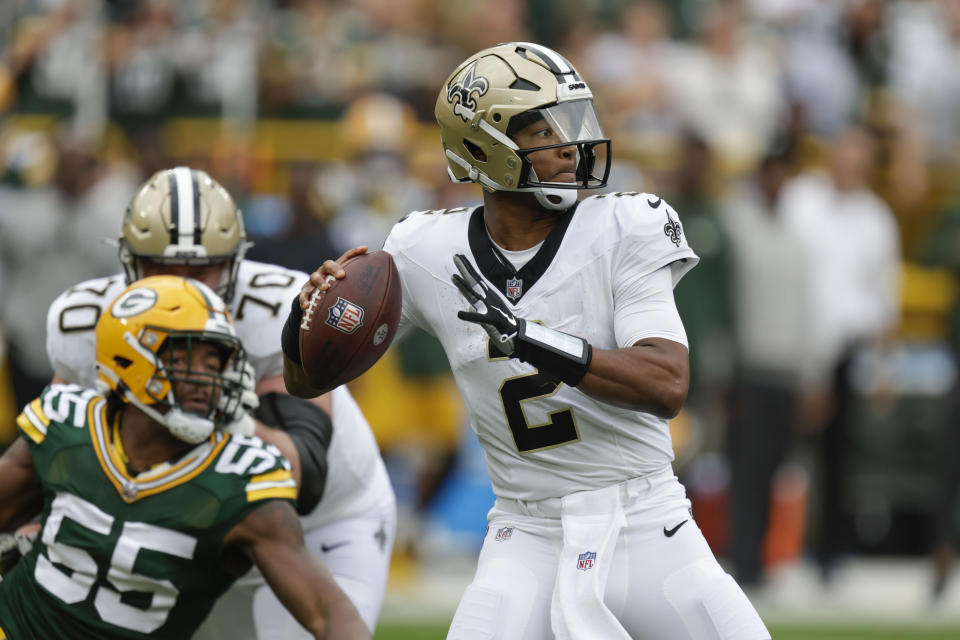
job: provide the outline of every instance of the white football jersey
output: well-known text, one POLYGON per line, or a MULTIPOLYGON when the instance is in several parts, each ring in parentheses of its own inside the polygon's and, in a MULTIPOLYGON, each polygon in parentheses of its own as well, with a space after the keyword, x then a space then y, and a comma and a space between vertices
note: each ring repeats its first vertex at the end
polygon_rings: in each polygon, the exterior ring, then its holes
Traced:
POLYGON ((477 437, 483 446, 494 493, 503 498, 535 500, 606 486, 665 467, 673 457, 668 421, 650 414, 620 408, 599 401, 544 374, 531 365, 500 355, 479 325, 458 319, 456 311, 470 308, 451 280, 454 254, 466 254, 489 284, 509 301, 516 315, 588 340, 597 350, 630 346, 640 337, 679 339, 675 328, 625 326, 617 306, 624 306, 629 284, 670 265, 673 286, 699 260, 687 244, 676 213, 656 195, 630 192, 588 197, 564 215, 534 257, 517 272, 494 248, 483 221, 482 207, 411 213, 394 227, 383 248, 394 256, 403 286, 403 323, 411 323, 435 335, 443 345, 477 437))
MULTIPOLYGON (((231 312, 237 334, 255 370, 257 381, 282 374, 281 332, 293 300, 308 277, 304 272, 244 259, 240 266, 231 312)), ((95 367, 95 326, 100 314, 127 287, 123 273, 112 276, 89 280, 72 287, 56 298, 49 308, 47 318, 47 354, 55 373, 68 382, 94 388, 97 377, 95 367)), ((355 512, 369 502, 357 498, 366 491, 355 479, 376 476, 382 463, 378 447, 368 423, 345 386, 333 391, 334 434, 328 453, 329 472, 323 498, 317 508, 308 517, 312 524, 321 524, 355 512)))

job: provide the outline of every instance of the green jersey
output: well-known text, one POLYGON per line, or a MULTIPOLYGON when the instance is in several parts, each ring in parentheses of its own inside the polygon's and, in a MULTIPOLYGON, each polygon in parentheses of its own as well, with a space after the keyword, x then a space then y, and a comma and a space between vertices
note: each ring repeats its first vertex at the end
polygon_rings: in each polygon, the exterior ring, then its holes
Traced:
POLYGON ((0 627, 11 640, 43 639, 100 640, 139 638, 188 639, 234 578, 222 568, 222 540, 227 532, 268 499, 296 500, 296 488, 285 459, 277 449, 256 438, 232 436, 218 431, 177 461, 131 477, 111 437, 104 396, 77 386, 53 385, 26 407, 16 421, 23 437, 27 438, 44 496, 41 533, 31 552, 0 582, 0 627))

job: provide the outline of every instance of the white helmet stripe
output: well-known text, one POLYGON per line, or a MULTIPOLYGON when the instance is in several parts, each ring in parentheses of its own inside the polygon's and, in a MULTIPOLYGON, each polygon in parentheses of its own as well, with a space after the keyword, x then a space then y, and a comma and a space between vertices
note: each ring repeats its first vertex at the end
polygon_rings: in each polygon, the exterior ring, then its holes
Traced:
POLYGON ((556 52, 550 49, 534 43, 524 42, 516 42, 515 45, 531 51, 535 53, 546 61, 551 65, 551 70, 556 74, 560 75, 573 74, 574 79, 580 79, 576 71, 568 61, 562 56, 556 52))
POLYGON ((176 202, 171 202, 175 207, 174 211, 176 215, 173 222, 178 232, 177 246, 190 248, 196 245, 195 234, 199 227, 199 220, 198 195, 195 182, 192 176, 192 171, 186 167, 178 167, 173 170, 176 184, 176 202))

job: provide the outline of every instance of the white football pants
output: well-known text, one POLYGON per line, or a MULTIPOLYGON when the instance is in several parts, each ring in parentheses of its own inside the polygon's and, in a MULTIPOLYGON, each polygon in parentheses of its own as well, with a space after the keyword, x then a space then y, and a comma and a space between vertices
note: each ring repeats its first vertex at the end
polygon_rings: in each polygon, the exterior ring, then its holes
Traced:
MULTIPOLYGON (((562 570, 559 575, 577 578, 589 571, 605 570, 607 578, 599 587, 597 607, 620 628, 619 634, 579 633, 592 640, 626 635, 635 640, 765 640, 771 638, 760 617, 733 578, 723 571, 691 516, 690 505, 682 486, 669 468, 657 474, 624 482, 615 490, 625 518, 610 552, 592 557, 586 547, 582 556, 564 549, 565 562, 576 566, 562 570)), ((482 547, 475 576, 463 595, 446 639, 450 640, 552 640, 556 637, 551 625, 551 608, 564 538, 560 498, 528 502, 498 499, 488 515, 489 527, 482 547)), ((567 600, 561 607, 582 606, 582 600, 567 600)), ((605 625, 597 615, 597 630, 605 625)))

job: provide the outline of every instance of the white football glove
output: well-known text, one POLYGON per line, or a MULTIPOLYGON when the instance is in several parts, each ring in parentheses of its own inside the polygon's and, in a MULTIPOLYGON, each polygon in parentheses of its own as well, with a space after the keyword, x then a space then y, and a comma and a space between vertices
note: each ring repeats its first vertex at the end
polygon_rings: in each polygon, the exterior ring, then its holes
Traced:
POLYGON ((244 357, 237 357, 232 359, 227 365, 223 373, 225 379, 239 384, 242 389, 240 402, 232 407, 228 406, 229 401, 228 394, 221 394, 220 401, 220 409, 227 412, 232 411, 227 424, 223 427, 224 431, 235 435, 252 436, 255 430, 255 422, 251 414, 259 405, 259 399, 255 391, 255 372, 252 364, 244 357))
POLYGON ((0 581, 2 581, 5 573, 9 572, 20 558, 21 554, 18 548, 18 545, 13 535, 8 533, 0 533, 0 581))
POLYGON ((8 573, 21 558, 29 553, 41 530, 40 522, 34 522, 20 527, 13 534, 7 533, 0 534, 0 582, 4 574, 8 573))

